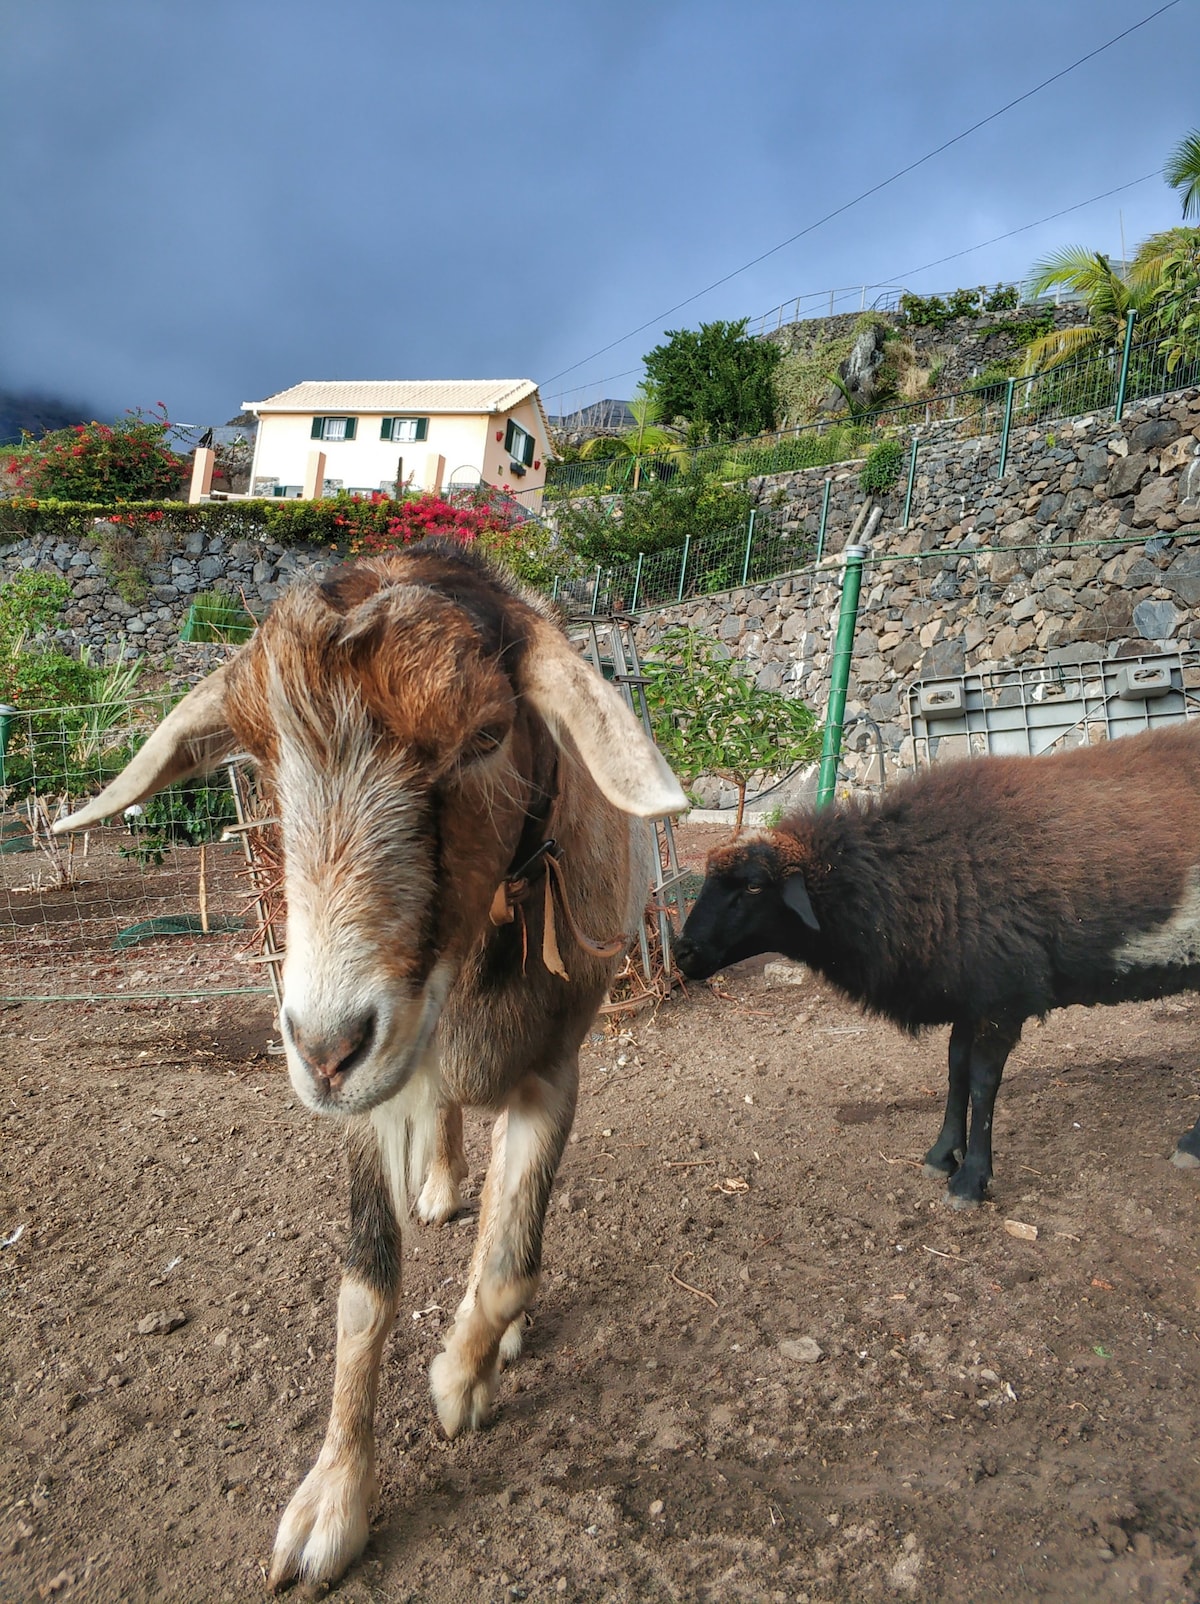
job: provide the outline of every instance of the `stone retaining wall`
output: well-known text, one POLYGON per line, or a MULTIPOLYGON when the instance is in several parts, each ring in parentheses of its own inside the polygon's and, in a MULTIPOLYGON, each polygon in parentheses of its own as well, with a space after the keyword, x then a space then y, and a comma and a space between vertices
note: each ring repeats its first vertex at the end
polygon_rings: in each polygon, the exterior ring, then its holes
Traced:
MULTIPOLYGON (((904 486, 892 493, 866 569, 847 713, 868 715, 878 725, 889 766, 909 764, 904 694, 915 680, 955 675, 977 667, 1200 647, 1200 388, 1138 405, 1118 425, 1110 412, 1012 433, 1004 479, 997 477, 999 441, 954 438, 954 424, 934 424, 922 436, 910 527, 900 528, 904 486)), ((243 594, 253 609, 264 607, 298 574, 328 565, 330 552, 199 533, 185 538, 178 550, 146 555, 147 595, 135 604, 121 600, 106 572, 108 536, 76 545, 60 540, 24 540, 0 551, 0 580, 23 567, 56 570, 71 579, 73 595, 59 630, 63 644, 161 662, 179 653, 179 633, 195 593, 215 587, 243 594)), ((673 623, 687 623, 714 636, 754 669, 758 683, 800 696, 821 713, 827 696, 829 655, 839 596, 839 552, 862 500, 856 464, 834 473, 824 563, 796 575, 641 615, 638 638, 644 651, 673 623)), ((827 469, 814 469, 755 482, 761 500, 783 499, 789 524, 815 533, 827 469)), ((854 780, 870 779, 870 753, 850 750, 845 767, 854 780)))
MULTIPOLYGON (((904 695, 914 681, 1034 661, 1059 662, 1200 646, 1200 389, 1139 405, 1117 425, 1110 412, 1012 433, 1005 476, 998 479, 998 439, 947 439, 948 426, 934 425, 920 451, 910 526, 901 529, 903 485, 885 500, 885 517, 865 570, 846 716, 866 715, 878 724, 889 769, 912 764, 904 695)), ((698 599, 641 616, 638 645, 645 652, 672 624, 685 624, 712 635, 755 669, 758 684, 798 694, 820 712, 828 693, 829 658, 839 598, 840 560, 831 555, 817 568, 755 587, 698 599)), ((758 482, 760 497, 785 496, 789 524, 815 533, 827 470, 815 469, 758 482)), ((855 466, 834 475, 826 550, 839 553, 862 499, 855 466)), ((860 727, 843 764, 853 783, 877 778, 871 745, 860 727)), ((731 790, 710 785, 703 792, 706 801, 728 802, 731 790)))

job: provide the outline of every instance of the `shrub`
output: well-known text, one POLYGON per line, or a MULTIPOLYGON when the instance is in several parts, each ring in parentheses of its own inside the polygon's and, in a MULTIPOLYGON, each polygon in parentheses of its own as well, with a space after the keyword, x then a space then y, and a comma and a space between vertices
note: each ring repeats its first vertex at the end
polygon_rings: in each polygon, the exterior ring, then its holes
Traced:
POLYGON ((237 597, 218 589, 198 594, 192 602, 181 636, 185 641, 236 644, 246 641, 255 628, 256 620, 237 597))
POLYGON ((216 775, 194 777, 149 798, 133 825, 135 843, 132 848, 124 849, 124 855, 145 863, 163 864, 166 854, 176 845, 199 846, 219 838, 228 826, 237 822, 236 805, 231 788, 216 775))
POLYGON ((37 439, 27 432, 3 461, 14 488, 35 497, 82 501, 154 498, 179 489, 186 461, 169 447, 165 438, 171 425, 162 402, 151 415, 136 411, 112 425, 93 422, 50 432, 37 439))
POLYGON ((681 546, 690 535, 694 541, 744 525, 755 500, 748 492, 711 482, 697 473, 670 484, 655 483, 649 490, 626 496, 621 504, 597 495, 558 505, 554 517, 563 553, 588 564, 616 562, 681 546))
POLYGON ((859 477, 860 489, 869 494, 883 494, 892 488, 899 479, 905 460, 905 446, 898 438, 879 440, 868 452, 864 466, 859 477))
POLYGON ((899 310, 903 319, 913 326, 932 326, 940 330, 953 318, 976 315, 982 311, 993 312, 1015 308, 1020 301, 1016 286, 999 284, 989 291, 984 287, 973 289, 958 288, 947 299, 937 295, 923 297, 906 292, 900 297, 899 310))
POLYGON ((27 570, 0 587, 0 700, 31 716, 15 721, 4 767, 8 800, 33 792, 70 793, 115 773, 125 759, 114 752, 108 733, 137 679, 138 665, 121 665, 108 669, 93 664, 86 652, 80 659, 68 655, 41 638, 58 617, 71 589, 61 576, 27 570))

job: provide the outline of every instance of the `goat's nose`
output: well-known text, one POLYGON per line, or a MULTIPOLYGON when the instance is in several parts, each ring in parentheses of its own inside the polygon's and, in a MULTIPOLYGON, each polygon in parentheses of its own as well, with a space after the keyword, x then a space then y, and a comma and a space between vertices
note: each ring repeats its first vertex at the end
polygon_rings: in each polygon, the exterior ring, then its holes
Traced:
POLYGON ((375 1014, 369 1011, 356 1019, 338 1021, 336 1026, 326 1031, 301 1025, 285 1008, 282 1024, 285 1033, 316 1083, 332 1084, 340 1077, 344 1078, 368 1052, 375 1029, 375 1014))

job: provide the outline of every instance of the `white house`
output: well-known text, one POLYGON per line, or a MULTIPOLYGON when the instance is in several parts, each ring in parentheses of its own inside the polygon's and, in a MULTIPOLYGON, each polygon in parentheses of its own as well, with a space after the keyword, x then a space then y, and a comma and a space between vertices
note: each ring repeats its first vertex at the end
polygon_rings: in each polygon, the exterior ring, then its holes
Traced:
POLYGON ((550 447, 549 427, 536 384, 529 379, 446 381, 306 381, 260 401, 244 401, 243 408, 258 418, 251 482, 251 494, 308 497, 339 491, 369 493, 404 488, 429 491, 484 485, 510 488, 526 505, 540 501, 550 447))

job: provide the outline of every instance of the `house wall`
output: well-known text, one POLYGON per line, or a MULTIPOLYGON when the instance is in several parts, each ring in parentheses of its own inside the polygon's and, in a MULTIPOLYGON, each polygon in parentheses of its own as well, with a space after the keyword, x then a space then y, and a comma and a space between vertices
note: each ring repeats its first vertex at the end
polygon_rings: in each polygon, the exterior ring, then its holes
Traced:
POLYGON ((356 438, 348 441, 315 441, 311 435, 313 414, 261 414, 254 477, 257 484, 303 485, 309 454, 316 449, 326 453, 325 479, 340 482, 346 490, 375 490, 395 478, 398 459, 403 459, 404 477, 418 490, 434 489, 434 460, 439 454, 444 460, 443 489, 458 469, 477 474, 487 483, 519 489, 525 499, 545 483, 544 437, 533 398, 503 414, 428 414, 428 438, 423 441, 398 442, 380 439, 381 418, 390 414, 356 412, 358 421, 356 438), (503 448, 503 436, 509 416, 536 438, 539 467, 516 479, 509 471, 509 459, 503 448))

